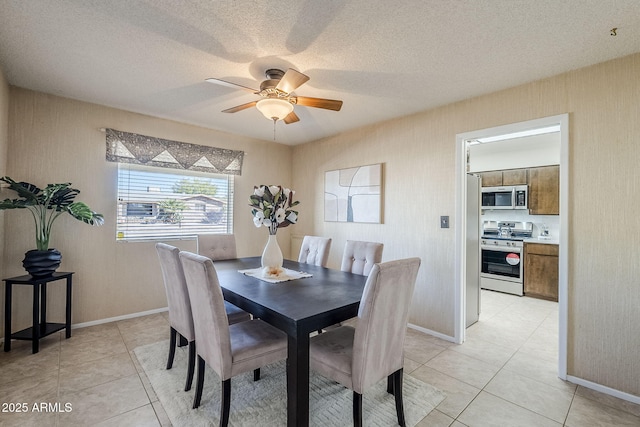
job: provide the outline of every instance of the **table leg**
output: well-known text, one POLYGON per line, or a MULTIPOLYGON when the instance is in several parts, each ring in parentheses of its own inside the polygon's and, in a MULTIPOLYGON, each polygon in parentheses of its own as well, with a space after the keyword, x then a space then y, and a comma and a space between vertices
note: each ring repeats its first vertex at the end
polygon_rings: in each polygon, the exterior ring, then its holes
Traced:
POLYGON ((40 327, 39 323, 40 311, 39 306, 40 288, 40 284, 33 284, 33 297, 32 320, 32 354, 38 353, 39 349, 39 337, 40 327))
POLYGON ((5 282, 5 322, 4 345, 4 351, 9 353, 11 346, 11 320, 12 312, 11 314, 12 302, 12 283, 8 282, 5 282))
POLYGON ((309 335, 308 333, 295 336, 288 336, 287 380, 287 426, 292 427, 307 427, 309 424, 309 335))
POLYGON ((65 327, 66 327, 65 335, 66 339, 71 338, 71 314, 72 292, 72 277, 70 274, 67 279, 66 300, 66 323, 65 327))

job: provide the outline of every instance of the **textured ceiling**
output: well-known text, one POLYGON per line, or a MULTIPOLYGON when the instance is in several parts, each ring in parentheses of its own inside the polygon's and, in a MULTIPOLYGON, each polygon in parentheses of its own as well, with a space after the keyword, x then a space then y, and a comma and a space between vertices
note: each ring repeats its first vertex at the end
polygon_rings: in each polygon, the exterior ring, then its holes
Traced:
POLYGON ((290 125, 277 122, 276 140, 291 145, 307 142, 355 128, 499 90, 640 51, 640 1, 636 0, 349 0, 264 1, 252 0, 191 0, 187 1, 137 0, 0 0, 0 66, 12 85, 265 140, 273 140, 273 125, 254 108, 227 115, 221 110, 258 99, 255 94, 205 82, 210 76, 257 88, 267 68, 293 68, 308 75, 310 80, 294 92, 299 95, 344 100, 341 112, 296 106, 295 110, 301 121, 290 125), (611 28, 618 27, 617 36, 610 36, 611 28))

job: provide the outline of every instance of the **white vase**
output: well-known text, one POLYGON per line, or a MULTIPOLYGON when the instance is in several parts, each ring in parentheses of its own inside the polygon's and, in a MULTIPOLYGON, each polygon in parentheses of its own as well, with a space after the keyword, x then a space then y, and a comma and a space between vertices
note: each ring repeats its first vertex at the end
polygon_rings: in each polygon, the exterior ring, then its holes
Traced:
POLYGON ((280 248, 277 241, 276 234, 272 235, 269 235, 268 241, 265 247, 262 255, 261 264, 263 268, 267 267, 272 268, 276 268, 281 269, 283 264, 283 256, 280 248))

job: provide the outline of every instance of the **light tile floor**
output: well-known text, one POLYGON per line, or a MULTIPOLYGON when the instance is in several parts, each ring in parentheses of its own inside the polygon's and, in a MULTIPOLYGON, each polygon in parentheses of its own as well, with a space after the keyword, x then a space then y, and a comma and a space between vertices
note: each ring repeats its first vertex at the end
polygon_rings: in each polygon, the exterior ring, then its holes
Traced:
MULTIPOLYGON (((559 380, 556 375, 558 316, 557 304, 525 297, 518 297, 482 290, 482 311, 479 322, 468 329, 466 343, 458 345, 412 330, 407 333, 405 372, 433 385, 446 393, 446 399, 419 423, 417 427, 434 426, 640 426, 640 406, 559 380)), ((132 352, 135 347, 168 339, 167 313, 162 313, 133 319, 74 330, 72 338, 66 341, 62 332, 42 339, 40 352, 32 356, 30 342, 12 341, 12 352, 0 354, 0 426, 145 426, 172 425, 132 352), (16 413, 16 404, 26 403, 26 412, 16 413), (41 403, 50 404, 48 410, 35 411, 41 403), (65 403, 71 403, 71 411, 65 412, 65 403)))

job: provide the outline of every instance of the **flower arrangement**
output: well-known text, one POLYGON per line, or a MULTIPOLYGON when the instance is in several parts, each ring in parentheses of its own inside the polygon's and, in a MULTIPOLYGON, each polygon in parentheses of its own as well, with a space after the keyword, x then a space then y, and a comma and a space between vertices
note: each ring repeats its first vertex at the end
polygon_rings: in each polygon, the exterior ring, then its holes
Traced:
POLYGON ((253 220, 256 227, 266 226, 269 230, 269 235, 275 235, 278 228, 286 227, 297 222, 298 212, 291 209, 299 204, 299 201, 293 201, 294 191, 281 186, 267 185, 254 186, 254 193, 249 197, 250 205, 252 208, 253 220))

